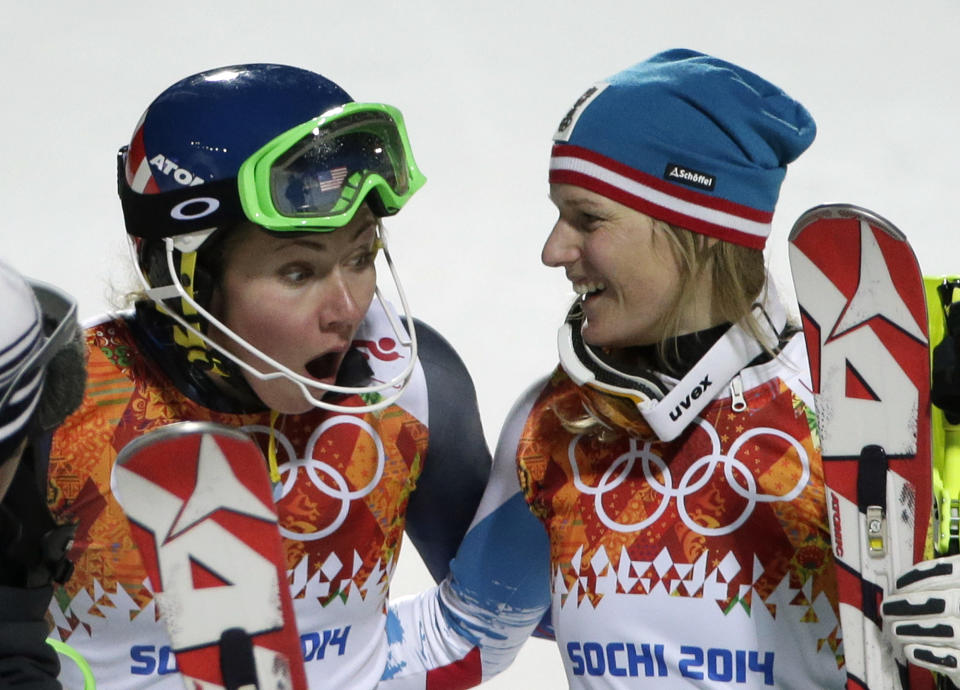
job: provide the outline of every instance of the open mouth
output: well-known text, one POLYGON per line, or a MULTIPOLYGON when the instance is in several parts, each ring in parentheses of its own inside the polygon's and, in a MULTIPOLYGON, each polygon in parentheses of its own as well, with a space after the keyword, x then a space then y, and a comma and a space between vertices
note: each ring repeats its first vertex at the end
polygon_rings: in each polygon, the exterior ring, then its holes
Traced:
POLYGON ((343 353, 334 351, 319 356, 309 361, 305 366, 306 371, 314 378, 319 379, 332 379, 336 377, 337 371, 342 354, 343 353))

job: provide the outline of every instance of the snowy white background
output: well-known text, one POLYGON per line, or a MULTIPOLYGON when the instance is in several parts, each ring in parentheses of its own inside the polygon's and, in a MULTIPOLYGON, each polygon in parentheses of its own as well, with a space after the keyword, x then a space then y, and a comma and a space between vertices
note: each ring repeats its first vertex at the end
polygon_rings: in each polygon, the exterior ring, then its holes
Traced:
MULTIPOLYGON (((405 113, 417 159, 430 181, 391 225, 392 245, 414 313, 439 328, 461 353, 476 381, 486 431, 491 444, 512 401, 529 381, 553 366, 555 329, 572 294, 561 273, 541 267, 538 254, 555 215, 546 197, 546 167, 552 131, 571 104, 589 84, 667 47, 693 47, 745 65, 783 87, 807 106, 819 124, 819 139, 788 172, 769 244, 772 264, 784 277, 786 236, 799 213, 820 202, 847 201, 874 209, 908 233, 925 274, 960 272, 955 206, 960 140, 960 95, 956 44, 960 23, 960 0, 808 0, 802 3, 753 0, 650 2, 643 0, 487 0, 483 2, 358 0, 354 2, 218 0, 141 3, 128 0, 6 2, 0 22, 0 133, 0 254, 26 274, 59 284, 78 297, 82 317, 107 309, 112 289, 131 286, 120 211, 115 192, 115 155, 150 100, 173 81, 206 68, 248 61, 285 62, 318 71, 342 84, 355 99, 391 102, 405 113)), ((566 684, 553 643, 533 640, 509 671, 486 688, 561 688, 566 684)), ((416 591, 430 582, 411 547, 404 552, 395 594, 416 591)))

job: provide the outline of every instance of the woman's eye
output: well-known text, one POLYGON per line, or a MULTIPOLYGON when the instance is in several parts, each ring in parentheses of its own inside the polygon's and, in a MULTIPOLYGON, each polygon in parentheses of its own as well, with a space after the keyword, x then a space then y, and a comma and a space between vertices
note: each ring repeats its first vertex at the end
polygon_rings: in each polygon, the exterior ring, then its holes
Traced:
POLYGON ((300 265, 289 265, 281 268, 279 272, 281 278, 291 283, 298 284, 303 282, 308 279, 312 274, 311 268, 300 265))
POLYGON ((588 231, 592 230, 599 226, 604 221, 601 217, 586 213, 581 213, 581 226, 588 231))

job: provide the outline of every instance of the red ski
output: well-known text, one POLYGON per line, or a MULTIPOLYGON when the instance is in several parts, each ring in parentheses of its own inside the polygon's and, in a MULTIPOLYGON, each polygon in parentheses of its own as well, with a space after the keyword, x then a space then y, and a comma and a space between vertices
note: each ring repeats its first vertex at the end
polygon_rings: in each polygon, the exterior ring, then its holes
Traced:
POLYGON ((307 690, 276 514, 264 459, 257 445, 242 432, 211 423, 187 422, 166 426, 132 441, 119 454, 115 473, 116 491, 130 524, 155 594, 158 608, 167 628, 180 671, 188 688, 239 690, 307 690))
POLYGON ((933 678, 929 671, 906 665, 881 633, 880 601, 893 587, 897 576, 923 558, 931 510, 930 379, 927 320, 923 278, 906 237, 888 221, 867 210, 847 205, 826 205, 807 211, 795 224, 790 235, 790 259, 809 357, 824 467, 833 550, 837 566, 841 625, 849 689, 884 690, 933 688, 933 678))

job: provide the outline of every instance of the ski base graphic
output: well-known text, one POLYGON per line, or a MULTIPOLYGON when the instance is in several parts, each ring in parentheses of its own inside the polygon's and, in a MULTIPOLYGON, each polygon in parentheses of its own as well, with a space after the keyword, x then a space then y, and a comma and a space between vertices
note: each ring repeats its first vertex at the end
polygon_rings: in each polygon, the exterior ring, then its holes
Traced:
POLYGON ((881 633, 880 599, 893 588, 897 576, 924 558, 932 501, 928 330, 924 285, 917 261, 904 235, 886 220, 869 211, 849 205, 830 205, 813 208, 798 219, 790 235, 790 260, 809 357, 827 489, 827 503, 838 578, 838 591, 848 688, 888 690, 933 688, 933 677, 927 670, 907 666, 881 633))
POLYGON ((237 430, 206 422, 185 422, 162 427, 131 442, 119 454, 114 477, 117 495, 124 509, 153 588, 186 687, 201 690, 303 690, 307 688, 279 532, 263 455, 253 440, 237 430))

